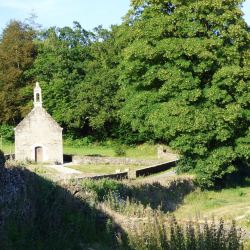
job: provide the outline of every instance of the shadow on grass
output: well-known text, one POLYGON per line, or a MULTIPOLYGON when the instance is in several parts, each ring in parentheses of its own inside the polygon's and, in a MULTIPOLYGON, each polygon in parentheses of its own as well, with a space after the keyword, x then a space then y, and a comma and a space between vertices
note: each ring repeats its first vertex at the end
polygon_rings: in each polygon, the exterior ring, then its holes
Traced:
POLYGON ((157 209, 160 207, 162 211, 167 212, 171 212, 175 210, 182 204, 185 197, 189 193, 194 190, 194 184, 189 180, 182 179, 184 180, 174 180, 169 183, 169 186, 164 186, 158 182, 152 183, 142 184, 138 186, 133 185, 129 189, 129 196, 135 200, 139 202, 145 206, 149 204, 152 209, 157 209))
POLYGON ((115 225, 109 217, 101 211, 92 206, 79 196, 77 197, 66 189, 39 176, 34 173, 22 168, 0 168, 0 249, 20 249, 18 250, 26 249, 87 249, 129 249, 126 245, 127 238, 125 233, 119 225, 115 225), (118 235, 122 235, 120 241, 118 235))
POLYGON ((189 193, 194 190, 194 186, 193 182, 189 179, 179 179, 171 181, 167 186, 161 184, 157 182, 153 183, 149 183, 135 184, 132 182, 128 184, 123 182, 109 179, 101 179, 96 181, 92 180, 84 180, 80 182, 80 187, 86 190, 95 192, 99 201, 102 202, 106 200, 111 195, 116 202, 123 204, 129 196, 129 200, 133 202, 142 204, 144 207, 149 206, 154 210, 159 208, 165 212, 171 212, 175 210, 182 204, 185 197, 189 193))

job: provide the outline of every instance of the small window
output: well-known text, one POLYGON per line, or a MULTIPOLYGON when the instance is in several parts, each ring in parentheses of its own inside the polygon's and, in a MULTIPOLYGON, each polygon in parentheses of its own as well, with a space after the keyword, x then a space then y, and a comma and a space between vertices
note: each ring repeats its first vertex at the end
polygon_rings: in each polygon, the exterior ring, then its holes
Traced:
POLYGON ((36 102, 40 102, 40 94, 38 93, 36 93, 36 102))

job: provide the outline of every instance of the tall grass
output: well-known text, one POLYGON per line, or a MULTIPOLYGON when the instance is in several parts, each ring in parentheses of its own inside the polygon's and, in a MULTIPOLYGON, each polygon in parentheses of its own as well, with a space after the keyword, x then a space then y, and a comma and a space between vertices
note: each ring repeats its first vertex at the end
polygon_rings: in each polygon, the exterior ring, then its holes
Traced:
POLYGON ((210 225, 206 222, 202 226, 196 222, 190 222, 186 224, 178 223, 174 216, 166 223, 162 216, 154 216, 148 218, 148 222, 142 226, 140 225, 135 228, 134 232, 128 235, 129 239, 129 244, 132 249, 139 250, 188 250, 239 250, 244 248, 241 242, 241 232, 237 230, 234 221, 229 229, 225 229, 223 220, 221 220, 217 226, 213 221, 210 225))

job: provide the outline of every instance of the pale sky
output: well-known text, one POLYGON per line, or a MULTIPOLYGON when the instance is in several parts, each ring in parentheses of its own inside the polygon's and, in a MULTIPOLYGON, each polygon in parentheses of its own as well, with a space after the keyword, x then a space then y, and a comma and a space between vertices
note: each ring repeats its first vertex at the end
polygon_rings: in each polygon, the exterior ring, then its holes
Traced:
MULTIPOLYGON (((14 19, 23 21, 33 12, 38 16, 37 23, 41 24, 44 29, 53 26, 63 27, 66 26, 72 26, 73 21, 78 21, 86 30, 90 30, 99 25, 103 25, 105 28, 109 28, 113 24, 117 24, 121 23, 121 18, 127 13, 130 4, 130 0, 0 0, 0 33, 10 19, 14 19)), ((243 10, 245 14, 245 18, 250 26, 250 0, 246 0, 244 4, 243 10)))

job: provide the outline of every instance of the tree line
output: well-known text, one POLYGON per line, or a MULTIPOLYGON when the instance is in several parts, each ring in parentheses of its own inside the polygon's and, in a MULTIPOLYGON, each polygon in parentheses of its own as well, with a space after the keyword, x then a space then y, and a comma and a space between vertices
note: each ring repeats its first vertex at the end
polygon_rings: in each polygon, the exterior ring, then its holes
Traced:
POLYGON ((130 9, 121 24, 112 26, 108 31, 100 26, 90 31, 85 30, 78 22, 74 22, 73 27, 54 27, 44 30, 38 30, 30 23, 11 21, 2 32, 0 43, 0 101, 1 105, 0 124, 16 125, 32 107, 32 90, 35 81, 40 81, 43 90, 44 105, 50 114, 64 127, 67 134, 76 137, 91 135, 98 139, 113 138, 128 144, 150 141, 166 143, 181 153, 182 157, 179 166, 180 171, 194 171, 199 176, 198 181, 203 186, 212 186, 223 181, 230 181, 234 178, 245 176, 250 170, 250 51, 250 29, 244 20, 241 8, 242 0, 190 1, 176 0, 132 0, 130 9))

